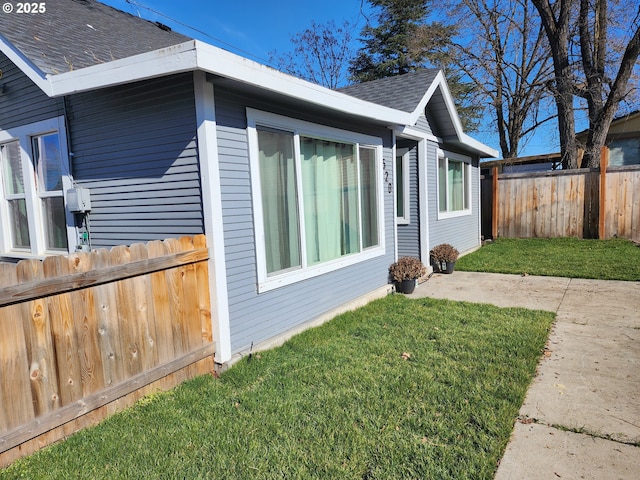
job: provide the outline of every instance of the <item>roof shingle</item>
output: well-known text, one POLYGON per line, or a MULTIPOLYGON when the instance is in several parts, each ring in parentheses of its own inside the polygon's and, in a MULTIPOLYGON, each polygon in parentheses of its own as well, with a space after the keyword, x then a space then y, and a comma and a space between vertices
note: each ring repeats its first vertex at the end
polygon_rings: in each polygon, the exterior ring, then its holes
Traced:
POLYGON ((46 13, 28 14, 6 13, 0 14, 0 35, 12 44, 38 68, 45 74, 58 74, 136 55, 187 42, 190 38, 154 23, 113 8, 94 0, 57 0, 46 4, 46 13))
POLYGON ((341 92, 363 100, 410 113, 414 111, 424 97, 425 93, 433 82, 439 71, 438 69, 421 69, 406 74, 389 77, 353 85, 338 89, 341 92))

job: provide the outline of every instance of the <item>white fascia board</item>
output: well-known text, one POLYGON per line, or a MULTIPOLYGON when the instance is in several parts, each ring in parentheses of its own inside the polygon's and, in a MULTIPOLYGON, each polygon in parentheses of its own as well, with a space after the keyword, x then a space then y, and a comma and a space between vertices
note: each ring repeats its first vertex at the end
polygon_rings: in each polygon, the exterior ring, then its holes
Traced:
POLYGON ((333 110, 383 122, 400 133, 416 138, 428 138, 411 128, 437 88, 441 88, 447 107, 455 126, 458 141, 486 156, 497 157, 497 152, 464 134, 453 101, 442 72, 438 73, 416 110, 411 114, 365 101, 286 74, 269 67, 197 40, 192 40, 166 48, 60 74, 46 76, 6 40, 0 36, 0 49, 49 96, 54 97, 189 71, 199 70, 271 91, 305 102, 327 107, 333 110))
POLYGON ((49 75, 51 96, 59 96, 152 78, 188 71, 193 71, 197 69, 197 55, 195 41, 190 41, 154 51, 117 60, 56 75, 49 75))
POLYGON ((197 40, 191 40, 181 44, 126 58, 57 75, 47 75, 50 85, 45 91, 51 96, 58 96, 188 71, 199 70, 274 92, 309 103, 328 107, 334 110, 359 116, 394 125, 406 125, 409 119, 408 113, 361 100, 350 96, 283 73, 261 64, 197 40))
POLYGON ((16 65, 20 70, 42 90, 48 95, 50 94, 49 82, 46 75, 31 62, 17 49, 13 45, 0 35, 0 51, 6 55, 10 61, 16 65))
POLYGON ((200 41, 196 41, 198 56, 198 68, 207 72, 277 93, 309 103, 327 107, 337 111, 348 113, 391 124, 406 125, 410 117, 406 112, 365 101, 289 75, 272 68, 223 50, 200 41))
POLYGON ((459 136, 463 134, 463 130, 454 101, 447 84, 446 79, 442 71, 439 71, 420 102, 416 108, 411 114, 411 121, 410 125, 414 125, 417 121, 421 114, 425 112, 425 109, 428 103, 437 89, 440 89, 443 97, 449 118, 453 124, 457 135, 459 136))
POLYGON ((440 88, 448 114, 456 132, 456 138, 447 139, 457 143, 460 143, 473 150, 482 157, 489 157, 493 158, 498 156, 498 152, 494 149, 472 138, 464 132, 458 113, 443 72, 439 71, 420 103, 412 114, 410 125, 414 125, 418 118, 424 111, 429 101, 437 89, 440 88))
POLYGON ((469 150, 483 158, 497 158, 500 153, 496 150, 463 133, 460 137, 447 137, 442 140, 446 143, 461 144, 465 149, 469 150))
POLYGON ((447 85, 446 80, 442 71, 439 71, 427 90, 419 103, 411 114, 410 125, 414 125, 417 121, 421 114, 425 112, 425 108, 438 88, 442 90, 443 97, 445 101, 448 113, 455 125, 455 120, 457 120, 461 131, 462 127, 457 114, 456 108, 447 85))
POLYGON ((495 158, 499 157, 499 153, 496 149, 492 148, 473 138, 463 133, 460 140, 463 143, 478 151, 481 157, 486 158, 495 158))
POLYGON ((430 133, 425 132, 410 126, 398 127, 389 126, 389 128, 393 130, 398 137, 407 138, 419 141, 424 139, 429 140, 436 142, 439 142, 439 139, 434 135, 430 133))

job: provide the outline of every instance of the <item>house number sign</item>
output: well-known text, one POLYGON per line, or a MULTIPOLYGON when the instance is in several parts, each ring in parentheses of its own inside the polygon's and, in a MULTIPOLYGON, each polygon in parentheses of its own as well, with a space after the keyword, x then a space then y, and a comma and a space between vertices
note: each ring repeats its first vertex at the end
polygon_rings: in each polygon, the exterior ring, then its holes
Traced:
POLYGON ((388 193, 392 193, 393 191, 393 185, 391 181, 389 181, 389 173, 386 166, 387 161, 383 160, 384 181, 387 185, 388 193))

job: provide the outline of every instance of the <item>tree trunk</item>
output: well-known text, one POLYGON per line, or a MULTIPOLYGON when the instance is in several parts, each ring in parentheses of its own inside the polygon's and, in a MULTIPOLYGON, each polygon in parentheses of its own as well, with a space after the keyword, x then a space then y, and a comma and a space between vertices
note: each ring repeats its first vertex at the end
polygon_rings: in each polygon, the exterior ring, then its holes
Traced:
POLYGON ((555 99, 558 112, 558 127, 561 150, 561 160, 563 169, 573 169, 578 168, 577 153, 577 144, 575 136, 575 123, 572 87, 569 71, 568 60, 562 62, 562 56, 568 59, 568 54, 565 49, 560 49, 565 51, 559 53, 560 61, 556 62, 556 56, 554 53, 554 68, 556 76, 556 86, 555 99))
POLYGON ((551 49, 554 67, 555 83, 554 95, 558 113, 558 122, 561 152, 562 169, 577 168, 577 145, 575 137, 575 123, 573 101, 573 95, 572 74, 569 59, 569 41, 570 35, 569 24, 571 16, 572 0, 560 0, 560 8, 556 9, 557 19, 549 0, 532 0, 533 4, 539 12, 551 49))
POLYGON ((606 24, 607 4, 606 0, 600 0, 592 7, 587 0, 581 0, 580 22, 580 45, 587 82, 587 89, 580 94, 587 100, 589 115, 589 130, 583 160, 583 165, 589 168, 596 168, 600 166, 601 151, 606 142, 608 131, 619 104, 624 95, 633 69, 640 55, 640 27, 637 22, 640 14, 640 9, 635 20, 632 24, 636 24, 636 29, 634 34, 627 45, 616 76, 607 95, 604 89, 606 42, 607 35, 606 24), (589 8, 595 8, 596 27, 592 33, 588 27, 588 12, 589 8))
POLYGON ((608 131, 611 122, 611 118, 608 122, 601 121, 596 123, 589 131, 583 157, 582 166, 585 168, 598 168, 600 165, 601 151, 606 142, 608 131))

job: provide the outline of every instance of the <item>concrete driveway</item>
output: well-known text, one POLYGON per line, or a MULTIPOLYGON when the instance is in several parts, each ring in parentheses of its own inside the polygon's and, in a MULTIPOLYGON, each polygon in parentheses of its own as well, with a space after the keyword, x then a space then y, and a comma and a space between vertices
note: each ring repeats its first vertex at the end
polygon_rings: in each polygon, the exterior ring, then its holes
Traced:
POLYGON ((537 479, 561 479, 640 480, 640 282, 607 281, 463 272, 455 272, 451 275, 435 274, 409 297, 429 297, 492 304, 503 307, 513 306, 553 311, 557 316, 548 344, 548 350, 540 361, 537 374, 529 389, 504 456, 497 471, 496 480, 537 479))

